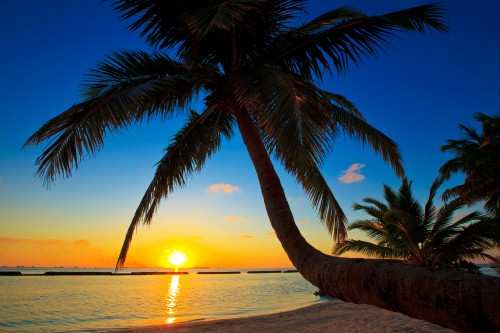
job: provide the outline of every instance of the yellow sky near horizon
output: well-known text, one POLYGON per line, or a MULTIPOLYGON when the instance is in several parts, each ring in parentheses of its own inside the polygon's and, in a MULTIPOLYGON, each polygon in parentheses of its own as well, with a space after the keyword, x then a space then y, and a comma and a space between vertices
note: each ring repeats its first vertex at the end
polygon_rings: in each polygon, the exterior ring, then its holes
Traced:
MULTIPOLYGON (((292 266, 274 233, 269 225, 264 232, 251 232, 256 230, 249 229, 247 233, 241 233, 219 230, 205 231, 201 226, 194 234, 178 227, 176 232, 163 230, 161 225, 152 224, 149 228, 140 228, 133 241, 126 260, 126 267, 170 267, 167 257, 173 251, 183 251, 187 256, 185 267, 235 268, 247 267, 252 268, 292 267, 292 266)), ((67 238, 61 239, 0 237, 0 265, 9 267, 22 266, 52 267, 56 266, 71 267, 114 267, 123 240, 120 233, 89 239, 67 238)), ((331 250, 332 242, 323 226, 311 228, 311 221, 300 221, 298 226, 303 228, 304 235, 318 248, 327 253, 331 250)), ((228 218, 225 227, 238 223, 240 229, 243 222, 231 222, 234 218, 228 218)))
MULTIPOLYGON (((291 267, 291 264, 275 238, 257 240, 255 236, 242 236, 232 239, 228 239, 224 246, 200 239, 172 239, 158 243, 134 245, 129 252, 126 263, 127 267, 171 267, 167 259, 170 253, 174 251, 183 251, 187 257, 187 261, 184 266, 189 267, 233 268, 240 267, 291 267), (235 243, 230 247, 229 242, 235 243)), ((24 266, 51 267, 55 266, 74 267, 114 267, 120 249, 115 249, 104 247, 86 240, 55 240, 8 238, 0 238, 0 246, 2 250, 0 257, 0 265, 9 267, 24 266)))

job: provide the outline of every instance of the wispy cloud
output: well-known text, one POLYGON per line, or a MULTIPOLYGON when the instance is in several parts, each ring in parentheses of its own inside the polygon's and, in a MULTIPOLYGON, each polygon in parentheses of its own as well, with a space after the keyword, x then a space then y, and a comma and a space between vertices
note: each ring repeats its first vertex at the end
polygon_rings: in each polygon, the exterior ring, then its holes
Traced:
POLYGON ((237 215, 228 215, 230 216, 226 216, 225 219, 226 222, 236 223, 241 222, 243 222, 247 219, 243 216, 237 215))
POLYGON ((90 242, 88 240, 84 240, 85 239, 81 240, 77 240, 73 242, 73 245, 76 246, 88 247, 90 246, 90 242))
POLYGON ((302 221, 297 221, 298 226, 299 225, 304 225, 309 224, 312 222, 309 220, 300 220, 302 221))
POLYGON ((349 166, 348 170, 344 170, 343 169, 342 174, 339 178, 340 181, 347 184, 363 181, 366 177, 360 173, 360 170, 366 165, 358 163, 356 163, 349 166))
POLYGON ((34 239, 12 238, 8 238, 0 237, 0 244, 21 245, 39 247, 37 246, 54 247, 62 248, 71 247, 90 247, 90 242, 84 239, 80 240, 71 241, 67 240, 53 239, 34 239))
POLYGON ((240 238, 247 239, 252 239, 256 237, 252 235, 251 235, 240 235, 240 238))
POLYGON ((274 231, 272 231, 267 234, 267 235, 271 237, 276 237, 276 232, 274 231))
POLYGON ((209 188, 208 190, 213 193, 232 193, 237 192, 241 189, 239 187, 231 184, 227 184, 221 183, 219 184, 212 184, 209 188))

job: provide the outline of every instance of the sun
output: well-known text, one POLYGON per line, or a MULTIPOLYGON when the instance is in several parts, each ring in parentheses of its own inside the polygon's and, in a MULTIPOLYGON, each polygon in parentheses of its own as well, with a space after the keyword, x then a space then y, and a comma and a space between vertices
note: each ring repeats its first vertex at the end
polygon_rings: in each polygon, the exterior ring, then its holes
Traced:
POLYGON ((168 257, 168 261, 175 267, 179 267, 183 265, 187 261, 187 257, 186 256, 183 252, 175 250, 175 251, 171 252, 173 253, 168 257))

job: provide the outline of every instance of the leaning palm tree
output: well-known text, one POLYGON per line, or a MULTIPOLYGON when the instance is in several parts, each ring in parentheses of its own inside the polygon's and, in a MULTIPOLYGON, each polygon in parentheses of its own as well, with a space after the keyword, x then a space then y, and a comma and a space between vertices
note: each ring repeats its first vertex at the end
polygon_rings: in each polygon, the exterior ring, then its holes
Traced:
POLYGON ((368 214, 371 218, 355 221, 349 226, 349 230, 360 230, 375 242, 360 240, 346 240, 335 247, 333 253, 338 255, 351 251, 381 258, 398 258, 410 263, 424 267, 446 269, 455 267, 459 269, 463 266, 474 267, 470 265, 464 265, 465 261, 479 258, 492 258, 486 251, 500 244, 500 231, 495 220, 476 211, 454 220, 453 215, 464 206, 458 202, 447 203, 438 208, 434 203, 434 198, 439 187, 443 183, 443 179, 439 178, 432 184, 427 201, 423 207, 415 198, 411 189, 412 183, 405 178, 397 193, 392 187, 384 185, 384 202, 371 198, 362 199, 367 205, 354 203, 354 210, 361 210, 368 214))
POLYGON ((446 162, 440 169, 441 174, 447 178, 456 173, 462 173, 466 176, 463 184, 451 188, 443 193, 446 200, 452 199, 464 202, 468 204, 473 204, 477 202, 484 201, 486 210, 491 213, 500 216, 500 116, 495 116, 491 117, 481 113, 477 113, 474 118, 482 123, 482 132, 478 133, 475 129, 461 125, 459 126, 466 136, 462 139, 456 140, 448 140, 447 144, 441 147, 442 151, 450 151, 454 153, 455 157, 446 162))
MULTIPOLYGON (((305 24, 295 24, 303 10, 304 0, 193 0, 173 1, 151 0, 117 0, 113 6, 124 18, 133 20, 131 30, 139 30, 154 52, 127 51, 115 52, 99 63, 90 74, 84 87, 83 100, 48 122, 28 139, 27 146, 51 140, 38 159, 38 174, 50 183, 59 175, 70 176, 86 154, 93 155, 102 147, 107 134, 120 131, 137 122, 169 117, 180 114, 186 115, 185 125, 174 136, 157 166, 156 172, 130 224, 117 265, 122 267, 134 232, 141 223, 150 223, 160 202, 175 189, 184 186, 188 176, 201 170, 207 160, 219 150, 223 140, 233 137, 235 129, 239 130, 258 177, 267 213, 278 238, 291 261, 308 281, 330 294, 352 302, 373 304, 453 327, 473 328, 477 313, 474 308, 458 322, 453 321, 457 314, 428 310, 435 308, 437 295, 429 295, 424 313, 418 310, 419 302, 408 302, 413 297, 404 293, 392 295, 406 298, 408 304, 385 297, 386 286, 380 281, 367 282, 367 288, 360 287, 364 277, 359 270, 377 272, 382 264, 381 274, 395 274, 392 265, 369 261, 361 262, 328 256, 313 248, 299 232, 272 162, 273 157, 286 168, 304 189, 323 222, 335 240, 342 240, 345 234, 345 217, 320 171, 322 164, 332 149, 333 141, 343 132, 369 145, 391 165, 397 174, 402 175, 401 159, 396 144, 367 123, 357 109, 342 96, 326 91, 318 85, 324 74, 346 71, 349 64, 358 63, 367 56, 373 55, 399 31, 447 30, 442 22, 442 8, 438 5, 426 5, 383 15, 370 17, 359 11, 345 7, 331 10, 305 24), (204 99, 203 110, 190 110, 189 106, 199 95, 204 99)), ((447 297, 460 304, 473 295, 464 293, 447 297)), ((479 327, 498 325, 487 311, 482 310, 488 319, 479 327)), ((491 289, 484 299, 488 302, 491 289)))

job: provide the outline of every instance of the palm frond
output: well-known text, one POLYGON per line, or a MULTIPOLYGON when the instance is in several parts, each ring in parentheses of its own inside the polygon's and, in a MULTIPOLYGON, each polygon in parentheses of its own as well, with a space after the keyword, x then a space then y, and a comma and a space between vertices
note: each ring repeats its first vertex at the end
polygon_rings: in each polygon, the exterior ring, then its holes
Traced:
MULTIPOLYGON (((267 149, 270 153, 275 155, 302 186, 311 202, 316 209, 321 220, 336 241, 340 241, 344 239, 346 232, 345 228, 346 218, 326 181, 320 172, 320 168, 329 151, 336 133, 331 127, 330 115, 323 107, 325 103, 314 84, 305 81, 296 75, 273 69, 263 69, 240 75, 235 82, 236 96, 240 104, 247 108, 251 113, 267 149)), ((353 112, 357 112, 353 105, 338 95, 333 96, 341 104, 353 109, 353 112)))
POLYGON ((397 144, 392 140, 381 132, 370 125, 359 113, 356 109, 343 107, 344 105, 334 104, 339 100, 337 96, 325 91, 321 91, 324 98, 332 102, 329 106, 332 120, 332 128, 339 126, 352 138, 359 140, 363 144, 369 144, 373 150, 392 166, 393 170, 398 176, 403 177, 404 173, 402 158, 397 144))
POLYGON ((286 22, 294 19, 303 11, 303 1, 293 0, 279 0, 275 1, 255 0, 210 1, 194 0, 178 0, 166 2, 162 0, 116 0, 114 4, 114 9, 121 14, 122 19, 132 20, 129 30, 139 31, 141 35, 151 47, 163 49, 175 49, 179 57, 190 64, 203 63, 221 64, 224 66, 231 61, 233 41, 238 43, 238 57, 241 59, 270 44, 273 35, 284 28, 286 22))
POLYGON ((429 236, 434 237, 438 233, 449 227, 453 224, 457 223, 460 225, 469 221, 475 218, 476 212, 469 214, 454 222, 453 223, 454 214, 460 209, 464 206, 458 202, 449 202, 451 203, 446 203, 436 211, 435 216, 434 222, 431 227, 429 236))
MULTIPOLYGON (((386 211, 388 208, 388 206, 382 202, 373 198, 367 197, 366 197, 361 200, 364 202, 372 205, 379 209, 381 211, 386 211)), ((355 207, 360 205, 356 203, 354 204, 353 205, 353 209, 357 210, 359 209, 355 207)), ((363 209, 362 206, 361 209, 363 209)))
POLYGON ((321 78, 325 69, 331 71, 330 60, 335 69, 340 72, 347 70, 349 63, 359 64, 365 57, 375 55, 382 46, 389 44, 389 40, 398 32, 405 31, 415 31, 422 32, 429 28, 444 33, 447 29, 442 20, 443 7, 438 4, 429 4, 395 12, 383 15, 369 17, 360 12, 347 7, 340 8, 326 13, 303 26, 289 31, 278 37, 271 48, 262 55, 263 60, 268 59, 268 63, 278 64, 292 71, 310 78, 314 75, 321 78))
POLYGON ((141 29, 140 36, 145 37, 147 42, 153 46, 168 47, 172 47, 176 45, 184 39, 188 33, 185 20, 186 13, 193 7, 194 1, 178 0, 171 1, 145 0, 119 0, 113 2, 113 9, 121 14, 122 19, 127 20, 134 19, 133 23, 129 25, 129 30, 134 31, 141 29))
POLYGON ((434 199, 437 191, 444 181, 444 177, 438 177, 432 184, 430 188, 429 193, 428 199, 424 208, 423 224, 426 230, 430 229, 430 226, 434 220, 434 218, 436 214, 436 208, 434 204, 434 199))
POLYGON ((282 159, 287 170, 293 174, 304 189, 311 203, 318 213, 320 220, 325 226, 330 235, 332 236, 335 242, 342 242, 346 236, 346 227, 347 219, 342 209, 338 203, 329 186, 317 166, 311 161, 308 163, 301 163, 297 161, 290 162, 283 156, 281 156, 278 150, 278 154, 282 159))
POLYGON ((383 186, 383 191, 384 199, 386 200, 388 208, 389 210, 389 208, 397 206, 397 201, 398 197, 394 189, 389 186, 385 184, 383 186))
POLYGON ((343 254, 347 252, 354 252, 361 253, 368 256, 373 256, 379 258, 397 258, 401 256, 398 252, 393 249, 383 246, 364 241, 358 240, 347 240, 343 243, 338 244, 333 248, 332 253, 334 255, 339 255, 343 254))
POLYGON ((161 200, 165 198, 175 189, 184 186, 188 177, 195 172, 199 172, 205 163, 219 148, 223 138, 230 138, 233 134, 234 117, 228 113, 222 111, 199 115, 193 111, 182 129, 174 135, 163 157, 157 165, 156 172, 137 209, 129 227, 116 265, 117 269, 123 267, 133 235, 140 223, 149 224, 159 205, 161 200))
POLYGON ((496 222, 490 219, 481 218, 479 221, 469 224, 464 228, 463 228, 447 241, 440 250, 441 257, 451 261, 460 258, 466 258, 473 259, 479 257, 483 257, 486 251, 500 245, 500 230, 496 222))
POLYGON ((207 37, 210 33, 225 31, 230 31, 235 30, 237 26, 248 20, 249 14, 253 12, 262 12, 261 6, 266 2, 263 0, 255 0, 251 1, 245 0, 235 0, 231 1, 225 1, 213 2, 193 12, 186 21, 187 27, 192 34, 196 36, 196 38, 200 40, 207 37))
POLYGON ((348 230, 358 230, 362 231, 369 237, 380 243, 385 241, 387 237, 387 229, 384 224, 377 220, 357 220, 349 224, 348 230))
MULTIPOLYGON (((354 210, 362 210, 369 215, 373 217, 378 221, 383 221, 385 217, 387 210, 387 206, 386 206, 374 199, 372 200, 376 203, 380 203, 380 205, 377 205, 372 203, 373 206, 363 205, 356 203, 355 202, 352 206, 354 210)), ((363 201, 368 202, 372 198, 364 198, 363 201)))
POLYGON ((46 184, 53 182, 58 174, 64 177, 70 177, 73 169, 77 169, 80 162, 86 154, 93 156, 102 148, 106 136, 111 132, 125 131, 130 125, 143 120, 148 120, 155 116, 164 117, 185 107, 186 103, 193 99, 204 83, 212 79, 204 70, 193 70, 160 54, 149 54, 142 52, 130 52, 124 51, 114 53, 98 65, 96 69, 91 71, 83 88, 85 100, 47 122, 26 141, 25 146, 36 145, 44 141, 51 140, 36 162, 38 166, 37 174, 45 179, 46 184))
POLYGON ((289 160, 296 160, 301 158, 300 154, 306 154, 320 167, 331 149, 332 142, 338 133, 331 126, 330 113, 325 109, 325 105, 319 89, 312 83, 294 74, 285 72, 277 69, 264 68, 259 70, 251 69, 241 73, 234 82, 236 97, 240 104, 248 108, 255 118, 259 128, 263 131, 265 143, 272 153, 279 147, 289 160))
POLYGON ((448 179, 453 174, 458 173, 462 173, 466 175, 464 183, 446 190, 443 195, 443 200, 456 200, 471 205, 477 202, 485 201, 485 209, 489 212, 498 214, 500 211, 500 172, 499 168, 500 164, 500 116, 495 116, 491 117, 484 114, 478 113, 473 117, 477 120, 481 122, 482 132, 480 133, 473 128, 460 125, 461 130, 464 134, 464 138, 457 140, 448 140, 446 145, 441 147, 441 151, 450 151, 456 156, 444 163, 439 172, 448 179))

